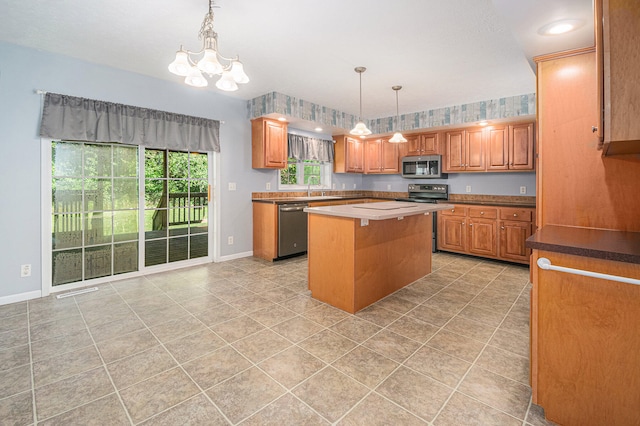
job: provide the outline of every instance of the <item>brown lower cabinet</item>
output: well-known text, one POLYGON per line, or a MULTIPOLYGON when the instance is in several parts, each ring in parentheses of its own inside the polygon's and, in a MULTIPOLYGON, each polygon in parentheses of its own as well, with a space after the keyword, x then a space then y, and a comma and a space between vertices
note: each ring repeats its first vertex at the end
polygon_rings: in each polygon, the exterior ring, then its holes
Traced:
POLYGON ((454 204, 452 209, 438 212, 438 221, 437 244, 439 250, 454 252, 521 263, 528 264, 531 251, 525 247, 525 240, 532 235, 535 212, 535 208, 502 207, 454 204))
MULTIPOLYGON (((253 256, 272 261, 278 257, 278 203, 253 202, 253 256)), ((361 199, 335 199, 309 202, 309 207, 314 207, 361 203, 383 201, 388 201, 383 199, 363 198, 361 199)))

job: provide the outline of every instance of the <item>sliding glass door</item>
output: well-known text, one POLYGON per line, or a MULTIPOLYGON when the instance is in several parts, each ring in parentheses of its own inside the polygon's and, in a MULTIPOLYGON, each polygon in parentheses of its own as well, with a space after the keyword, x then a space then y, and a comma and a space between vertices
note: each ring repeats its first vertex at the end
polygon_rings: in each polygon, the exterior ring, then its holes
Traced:
POLYGON ((209 211, 208 207, 209 169, 208 155, 203 153, 145 149, 140 147, 113 144, 53 141, 51 145, 51 246, 52 286, 56 286, 137 271, 146 267, 209 256, 209 211), (144 253, 144 265, 139 265, 139 252, 144 253), (140 233, 139 226, 142 222, 145 228, 140 233), (144 157, 143 168, 138 160, 144 157))
POLYGON ((146 149, 145 154, 145 188, 144 225, 145 247, 145 266, 149 266, 207 256, 208 252, 208 159, 206 154, 146 149))
POLYGON ((111 144, 94 144, 70 142, 52 142, 52 282, 54 286, 62 284, 129 272, 138 270, 138 148, 111 144))

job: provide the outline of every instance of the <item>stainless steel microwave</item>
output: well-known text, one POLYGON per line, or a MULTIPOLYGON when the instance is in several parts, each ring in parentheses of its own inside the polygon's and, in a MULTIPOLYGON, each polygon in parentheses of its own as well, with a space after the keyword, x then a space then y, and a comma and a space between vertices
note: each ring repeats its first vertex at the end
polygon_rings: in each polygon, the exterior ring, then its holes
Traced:
POLYGON ((442 155, 430 155, 428 156, 408 156, 402 158, 402 177, 407 178, 421 178, 423 179, 438 178, 442 179, 447 178, 447 174, 442 172, 442 155))

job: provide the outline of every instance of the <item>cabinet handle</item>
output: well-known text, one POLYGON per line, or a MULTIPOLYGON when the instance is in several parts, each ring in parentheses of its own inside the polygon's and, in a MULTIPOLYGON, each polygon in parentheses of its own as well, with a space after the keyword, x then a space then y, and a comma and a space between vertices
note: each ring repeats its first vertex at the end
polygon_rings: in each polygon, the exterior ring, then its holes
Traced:
POLYGON ((473 223, 472 223, 470 224, 469 225, 469 226, 473 226, 473 223))
POLYGON ((506 228, 503 226, 501 226, 501 230, 504 230, 506 228))
POLYGON ((517 217, 518 216, 517 213, 513 213, 515 214, 512 216, 517 217))
POLYGON ((598 131, 598 127, 594 126, 592 126, 592 133, 596 133, 598 131))
POLYGON ((455 212, 455 209, 452 209, 451 212, 455 212))
POLYGON ((483 215, 484 215, 484 214, 483 210, 480 214, 483 215))

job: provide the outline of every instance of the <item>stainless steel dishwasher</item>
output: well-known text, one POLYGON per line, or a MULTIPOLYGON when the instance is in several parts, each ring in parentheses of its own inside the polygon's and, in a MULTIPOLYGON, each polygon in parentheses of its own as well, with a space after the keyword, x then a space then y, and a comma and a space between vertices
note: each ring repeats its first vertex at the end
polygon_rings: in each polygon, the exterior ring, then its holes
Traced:
POLYGON ((303 209, 309 205, 306 203, 296 203, 292 204, 283 204, 279 206, 278 217, 278 257, 280 258, 305 253, 307 250, 307 214, 303 209))

